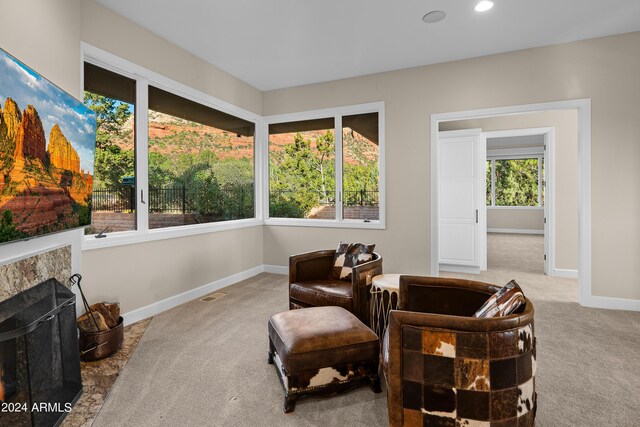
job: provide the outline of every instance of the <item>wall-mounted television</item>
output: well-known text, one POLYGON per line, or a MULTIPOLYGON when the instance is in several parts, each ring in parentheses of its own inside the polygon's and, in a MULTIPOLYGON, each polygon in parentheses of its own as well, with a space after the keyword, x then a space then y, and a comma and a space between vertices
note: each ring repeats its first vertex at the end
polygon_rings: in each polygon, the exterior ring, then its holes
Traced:
POLYGON ((91 203, 96 135, 96 114, 79 101, 0 48, 0 244, 90 225, 91 221, 91 203))

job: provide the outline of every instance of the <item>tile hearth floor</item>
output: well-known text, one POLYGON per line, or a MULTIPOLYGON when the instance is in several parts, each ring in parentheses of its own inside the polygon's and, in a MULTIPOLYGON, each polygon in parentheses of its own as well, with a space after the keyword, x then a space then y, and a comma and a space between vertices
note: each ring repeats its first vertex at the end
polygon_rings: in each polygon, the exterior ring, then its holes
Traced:
POLYGON ((122 348, 112 356, 95 362, 81 362, 81 371, 83 386, 83 394, 62 423, 60 427, 90 427, 101 408, 111 388, 122 370, 126 364, 152 319, 146 319, 124 328, 124 340, 122 348))

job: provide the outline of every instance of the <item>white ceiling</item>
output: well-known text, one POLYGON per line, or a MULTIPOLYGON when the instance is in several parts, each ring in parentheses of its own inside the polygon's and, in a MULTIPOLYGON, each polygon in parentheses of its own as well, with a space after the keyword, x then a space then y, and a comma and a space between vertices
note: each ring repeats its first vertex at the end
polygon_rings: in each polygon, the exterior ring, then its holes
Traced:
POLYGON ((448 61, 640 30, 640 0, 495 0, 495 8, 480 15, 473 10, 476 0, 235 0, 96 0, 101 4, 262 91, 351 77, 448 61), (435 24, 424 24, 421 17, 430 10, 446 10, 446 20, 435 24))

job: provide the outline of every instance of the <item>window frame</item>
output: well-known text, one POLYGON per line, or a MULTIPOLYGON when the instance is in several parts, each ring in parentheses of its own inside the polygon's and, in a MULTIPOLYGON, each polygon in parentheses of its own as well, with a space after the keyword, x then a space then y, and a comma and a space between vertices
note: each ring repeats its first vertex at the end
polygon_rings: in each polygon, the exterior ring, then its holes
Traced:
POLYGON ((317 227, 346 228, 385 229, 385 157, 384 102, 376 102, 282 114, 267 116, 263 117, 262 129, 261 133, 265 136, 263 145, 264 155, 264 166, 261 192, 263 196, 261 210, 264 216, 264 225, 317 227), (327 118, 334 118, 335 164, 335 184, 336 215, 335 219, 287 218, 269 217, 269 125, 273 124, 327 118), (343 116, 362 114, 377 113, 379 138, 378 147, 378 157, 379 219, 366 222, 360 219, 344 219, 342 194, 343 190, 343 127, 342 120, 343 116))
POLYGON ((84 236, 82 249, 87 250, 187 236, 234 229, 259 226, 263 224, 263 198, 260 190, 263 186, 264 152, 261 148, 264 137, 262 133, 264 128, 261 116, 178 82, 130 62, 86 43, 81 42, 81 93, 84 93, 84 63, 87 62, 136 81, 135 160, 136 191, 138 196, 142 193, 146 202, 148 195, 148 88, 151 85, 186 99, 254 123, 255 128, 254 141, 254 218, 153 229, 149 229, 148 205, 142 202, 141 197, 136 197, 136 230, 107 233, 107 238, 96 239, 96 234, 84 236))
POLYGON ((522 149, 517 152, 508 149, 502 150, 488 150, 486 161, 491 162, 491 204, 487 204, 485 208, 499 210, 503 209, 534 210, 539 210, 544 209, 542 202, 542 190, 544 183, 544 179, 542 175, 542 163, 545 157, 544 152, 544 147, 536 148, 522 149), (527 159, 538 159, 538 185, 537 206, 495 206, 495 160, 525 160, 527 159))

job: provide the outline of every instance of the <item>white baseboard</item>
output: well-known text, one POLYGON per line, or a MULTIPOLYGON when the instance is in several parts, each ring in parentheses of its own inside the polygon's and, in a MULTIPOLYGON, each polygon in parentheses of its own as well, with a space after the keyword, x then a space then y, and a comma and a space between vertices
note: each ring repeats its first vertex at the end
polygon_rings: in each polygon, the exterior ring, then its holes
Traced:
POLYGON ((446 264, 439 264, 439 271, 453 272, 456 273, 476 274, 480 274, 480 268, 472 266, 462 266, 446 264))
POLYGON ((552 272, 552 276, 566 278, 578 279, 578 271, 573 269, 553 269, 552 272))
POLYGON ((285 275, 289 275, 289 270, 288 266, 268 265, 264 264, 266 265, 263 265, 264 269, 264 272, 269 273, 285 275))
POLYGON ((265 271, 264 264, 235 274, 234 274, 196 288, 134 310, 122 315, 125 326, 153 316, 190 301, 201 297, 222 288, 252 277, 265 271))
POLYGON ((488 228, 487 231, 489 233, 498 233, 521 234, 531 234, 544 235, 544 230, 528 229, 517 229, 497 228, 488 228))
MULTIPOLYGON (((288 271, 288 266, 266 265, 261 265, 226 277, 193 289, 123 314, 124 324, 128 325, 153 316, 190 301, 198 298, 225 287, 255 276, 263 272, 286 275, 288 271)), ((618 298, 598 296, 587 296, 585 301, 581 301, 581 305, 588 307, 635 311, 640 311, 640 300, 618 298)), ((471 267, 442 264, 439 270, 453 272, 475 274, 479 273, 479 267, 471 267)), ((554 269, 554 275, 561 277, 577 277, 577 270, 554 269)))
POLYGON ((640 300, 636 299, 629 299, 599 296, 595 296, 591 295, 586 297, 580 304, 586 307, 621 310, 640 311, 640 300))

